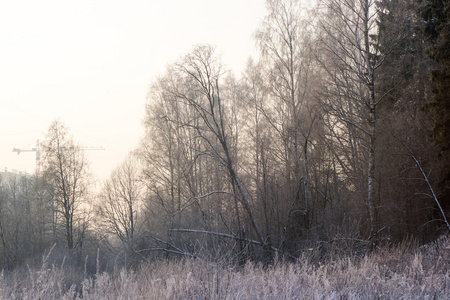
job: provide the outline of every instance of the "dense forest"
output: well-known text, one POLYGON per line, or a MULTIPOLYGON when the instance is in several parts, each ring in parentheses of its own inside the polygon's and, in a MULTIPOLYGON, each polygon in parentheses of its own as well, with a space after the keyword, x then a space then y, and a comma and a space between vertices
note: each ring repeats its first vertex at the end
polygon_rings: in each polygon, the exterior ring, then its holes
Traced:
POLYGON ((168 66, 166 72, 151 82, 145 107, 145 134, 138 146, 97 190, 84 153, 61 121, 52 123, 40 148, 40 164, 33 177, 5 176, 0 179, 0 269, 10 270, 36 262, 52 248, 54 259, 87 270, 111 270, 118 266, 134 267, 160 259, 190 257, 240 264, 250 261, 268 263, 279 257, 294 261, 306 252, 316 250, 325 255, 335 248, 350 253, 363 253, 413 237, 423 244, 449 233, 450 203, 450 3, 446 0, 321 0, 311 6, 297 0, 266 0, 267 13, 253 37, 260 52, 258 58, 249 59, 245 70, 239 76, 226 69, 213 45, 200 45, 168 66))

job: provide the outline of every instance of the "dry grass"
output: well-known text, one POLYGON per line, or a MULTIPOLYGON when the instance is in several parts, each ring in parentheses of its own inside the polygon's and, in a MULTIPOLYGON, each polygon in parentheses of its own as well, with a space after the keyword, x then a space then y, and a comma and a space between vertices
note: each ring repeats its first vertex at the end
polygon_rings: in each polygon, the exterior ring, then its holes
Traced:
POLYGON ((90 277, 86 275, 80 283, 69 286, 68 271, 65 267, 47 266, 45 259, 41 269, 0 275, 0 299, 7 299, 236 299, 448 299, 450 295, 450 238, 446 237, 433 244, 418 248, 406 243, 393 248, 381 250, 361 258, 342 258, 323 264, 312 263, 306 255, 297 263, 279 262, 269 267, 251 263, 239 268, 199 260, 187 259, 176 261, 160 261, 143 265, 136 272, 123 269, 112 274, 104 273, 90 277))

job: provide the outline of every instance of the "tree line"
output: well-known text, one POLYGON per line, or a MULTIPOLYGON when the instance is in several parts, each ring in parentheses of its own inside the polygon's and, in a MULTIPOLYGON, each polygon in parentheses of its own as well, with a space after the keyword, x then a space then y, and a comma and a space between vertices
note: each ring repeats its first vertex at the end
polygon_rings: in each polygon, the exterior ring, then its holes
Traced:
POLYGON ((363 249, 368 250, 412 236, 425 243, 450 229, 447 218, 450 207, 449 192, 450 166, 448 142, 449 118, 449 1, 345 0, 320 0, 312 6, 305 6, 298 0, 267 0, 267 15, 253 36, 261 53, 258 60, 250 59, 241 76, 237 77, 223 65, 215 48, 209 45, 199 45, 168 67, 165 73, 154 80, 149 90, 144 123, 145 133, 140 144, 102 185, 101 192, 93 193, 86 157, 60 121, 52 123, 42 147, 40 171, 31 179, 2 180, 0 192, 0 237, 3 268, 10 268, 54 245, 69 250, 79 261, 101 249, 104 256, 129 265, 158 258, 186 256, 241 262, 248 260, 271 261, 275 256, 295 259, 306 249, 320 249, 342 242, 351 242, 350 250, 363 249))

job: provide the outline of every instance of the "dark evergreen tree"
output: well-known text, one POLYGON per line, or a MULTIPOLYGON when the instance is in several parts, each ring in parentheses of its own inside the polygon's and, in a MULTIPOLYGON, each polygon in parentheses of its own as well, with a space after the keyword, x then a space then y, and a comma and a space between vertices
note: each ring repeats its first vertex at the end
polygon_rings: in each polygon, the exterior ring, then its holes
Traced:
MULTIPOLYGON (((440 222, 430 222, 440 218, 434 199, 427 194, 429 188, 421 178, 418 168, 409 152, 420 159, 420 164, 429 170, 438 170, 442 165, 437 158, 437 148, 429 140, 429 133, 434 126, 422 107, 432 99, 429 71, 434 62, 426 55, 424 39, 423 21, 417 13, 421 5, 420 1, 404 0, 382 0, 377 2, 379 14, 378 20, 380 30, 376 40, 385 59, 379 70, 377 78, 379 105, 379 120, 377 146, 379 150, 377 158, 379 169, 377 176, 379 216, 380 227, 385 228, 391 238, 401 239, 406 235, 416 235, 424 242, 433 237, 440 222)), ((440 185, 438 172, 433 171, 429 179, 433 186, 441 193, 442 189, 440 185)))
POLYGON ((441 183, 443 190, 440 200, 447 211, 450 209, 450 114, 450 26, 449 22, 450 18, 450 1, 446 0, 428 0, 422 11, 422 15, 425 26, 425 32, 429 39, 429 47, 427 53, 437 64, 430 73, 433 97, 432 101, 425 106, 426 109, 429 113, 433 123, 432 137, 435 143, 439 146, 440 150, 439 155, 442 162, 442 179, 441 183))

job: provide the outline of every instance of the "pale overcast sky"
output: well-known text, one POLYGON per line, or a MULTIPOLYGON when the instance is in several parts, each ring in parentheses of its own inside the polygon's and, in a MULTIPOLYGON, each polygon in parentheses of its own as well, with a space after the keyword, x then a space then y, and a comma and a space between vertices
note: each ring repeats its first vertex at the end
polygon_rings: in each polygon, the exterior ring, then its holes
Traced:
POLYGON ((222 62, 239 75, 245 66, 247 59, 255 54, 255 43, 252 36, 265 14, 265 0, 149 0, 145 1, 83 0, 74 1, 56 0, 34 0, 14 1, 1 0, 0 5, 0 167, 33 173, 35 168, 35 153, 12 153, 13 148, 34 148, 37 139, 43 140, 51 122, 57 118, 68 127, 76 142, 85 146, 103 146, 105 151, 90 151, 86 153, 95 176, 104 180, 116 166, 121 163, 129 151, 135 148, 143 134, 142 125, 146 96, 150 82, 159 74, 164 73, 165 67, 190 51, 195 44, 207 43, 216 46, 222 57, 222 62))

